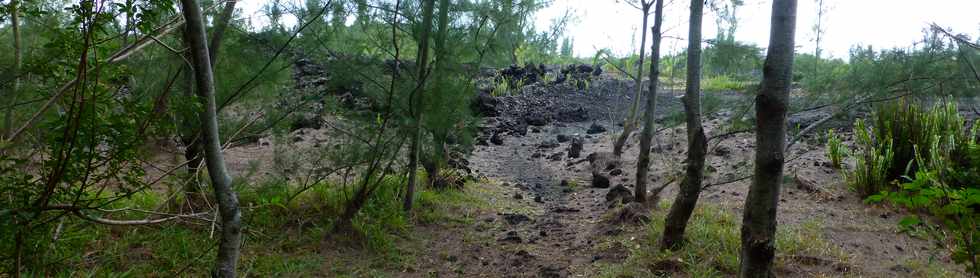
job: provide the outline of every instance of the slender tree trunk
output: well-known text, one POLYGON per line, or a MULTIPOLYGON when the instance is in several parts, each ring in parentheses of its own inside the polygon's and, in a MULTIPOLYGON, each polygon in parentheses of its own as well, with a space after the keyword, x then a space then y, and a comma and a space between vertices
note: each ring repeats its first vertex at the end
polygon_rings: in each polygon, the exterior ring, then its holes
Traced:
POLYGON ((204 109, 200 116, 202 123, 203 139, 203 146, 206 157, 206 162, 219 209, 221 225, 221 237, 213 275, 217 277, 235 277, 238 257, 240 252, 241 236, 241 216, 237 196, 232 187, 232 180, 226 168, 221 149, 216 110, 213 75, 208 50, 206 34, 200 8, 195 0, 181 0, 181 5, 185 19, 195 76, 195 86, 199 95, 204 102, 204 109))
POLYGON ((637 165, 635 194, 635 201, 641 203, 646 203, 647 192, 646 188, 650 162, 650 152, 654 131, 656 104, 656 95, 658 90, 660 69, 659 71, 661 36, 661 28, 663 16, 663 0, 656 0, 654 23, 652 30, 653 41, 651 49, 651 63, 649 77, 649 86, 647 94, 647 105, 644 115, 644 128, 641 135, 640 150, 637 165))
POLYGON ((415 128, 411 148, 411 157, 409 167, 409 178, 404 203, 404 211, 410 211, 413 205, 415 188, 417 183, 417 173, 420 157, 421 149, 424 102, 425 83, 427 78, 429 49, 429 37, 432 27, 432 21, 434 6, 434 0, 425 0, 423 4, 422 27, 422 31, 420 35, 417 59, 418 65, 418 71, 417 75, 419 84, 416 88, 414 108, 415 112, 415 128))
POLYGON ((688 146, 685 170, 685 176, 671 209, 665 220, 665 226, 661 243, 661 249, 675 249, 683 243, 686 226, 697 204, 701 190, 707 146, 707 140, 701 123, 700 92, 701 68, 701 37, 703 9, 703 0, 692 0, 690 9, 689 32, 687 56, 687 66, 686 87, 684 99, 688 146))
MULTIPOLYGON (((21 39, 19 19, 19 0, 12 0, 9 4, 9 10, 11 18, 11 28, 13 35, 14 64, 13 72, 14 76, 13 87, 7 100, 10 103, 16 103, 20 88, 21 76, 22 56, 21 39)), ((14 107, 12 106, 6 110, 4 116, 4 130, 3 137, 8 138, 12 137, 14 131, 13 122, 13 117, 14 107)))
POLYGON ((648 24, 648 20, 649 10, 653 2, 642 1, 642 16, 641 39, 639 51, 638 72, 635 81, 635 92, 633 104, 630 108, 628 118, 624 124, 624 129, 615 143, 613 153, 617 156, 621 156, 625 144, 631 134, 637 123, 638 112, 643 89, 642 85, 643 73, 643 66, 645 58, 646 36, 646 31, 648 24))
POLYGON ((217 20, 216 21, 210 37, 209 52, 210 62, 212 67, 216 67, 218 54, 222 42, 223 36, 234 14, 236 4, 238 0, 227 0, 217 20))
MULTIPOLYGON (((193 119, 186 119, 184 130, 185 134, 182 139, 185 146, 185 158, 188 162, 187 166, 187 170, 190 175, 197 175, 198 167, 203 159, 202 153, 201 142, 198 129, 195 124, 193 119)), ((225 3, 224 8, 215 23, 216 25, 212 32, 208 46, 210 64, 212 68, 212 74, 217 64, 218 53, 225 32, 234 14, 235 6, 238 0, 230 0, 225 3)), ((186 69, 185 74, 184 81, 186 85, 186 95, 193 95, 193 87, 194 79, 192 73, 192 69, 186 69)), ((190 192, 196 192, 199 186, 196 182, 186 184, 185 191, 190 192)), ((185 36, 185 45, 188 39, 185 36)))
MULTIPOLYGON (((451 8, 449 0, 439 0, 439 5, 438 26, 435 37, 434 56, 435 54, 435 65, 433 65, 434 76, 438 77, 442 76, 445 69, 446 61, 445 57, 446 51, 446 41, 448 33, 449 11, 451 8)), ((446 150, 446 140, 448 135, 444 132, 440 132, 433 130, 432 154, 431 159, 428 159, 428 167, 423 160, 423 166, 426 170, 430 179, 437 176, 448 159, 448 153, 446 150)))
POLYGON ((754 178, 745 202, 741 233, 742 245, 739 277, 773 277, 772 264, 775 250, 774 237, 777 225, 776 218, 779 192, 783 174, 784 152, 788 98, 792 77, 794 51, 797 4, 797 0, 775 0, 772 7, 770 41, 767 56, 763 70, 763 78, 760 91, 756 98, 756 110, 757 118, 754 178))

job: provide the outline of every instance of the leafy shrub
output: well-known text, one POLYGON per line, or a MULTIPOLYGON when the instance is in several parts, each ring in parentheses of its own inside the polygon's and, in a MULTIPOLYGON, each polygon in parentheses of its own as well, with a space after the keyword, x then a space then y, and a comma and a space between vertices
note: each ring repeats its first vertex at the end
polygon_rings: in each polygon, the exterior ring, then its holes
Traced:
POLYGON ((856 170, 849 174, 849 181, 862 197, 866 197, 885 189, 887 184, 909 173, 916 173, 920 167, 931 168, 938 166, 933 164, 942 159, 920 159, 916 162, 917 158, 931 158, 937 155, 944 157, 961 157, 966 151, 965 144, 958 145, 952 142, 969 142, 972 135, 965 132, 965 120, 958 114, 956 104, 952 102, 944 101, 935 104, 933 108, 927 111, 918 104, 911 103, 904 99, 877 106, 871 118, 872 127, 866 127, 864 120, 860 119, 855 122, 855 131, 858 147, 856 170), (935 148, 924 148, 919 146, 939 145, 935 148), (946 154, 932 154, 939 150, 943 150, 946 154))
POLYGON ((977 124, 967 132, 965 122, 959 114, 955 103, 947 101, 936 103, 931 110, 926 111, 916 104, 901 100, 878 107, 872 117, 873 127, 867 128, 860 118, 854 126, 860 148, 855 171, 851 172, 849 180, 862 197, 867 197, 869 202, 887 202, 930 214, 951 232, 947 235, 946 231, 938 225, 930 224, 915 216, 906 217, 900 224, 904 230, 925 235, 938 242, 940 246, 951 246, 952 258, 958 263, 967 264, 967 270, 980 277, 978 258, 980 251, 980 235, 977 231, 977 224, 980 220, 980 190, 975 183, 980 167, 980 147, 976 143, 977 124))

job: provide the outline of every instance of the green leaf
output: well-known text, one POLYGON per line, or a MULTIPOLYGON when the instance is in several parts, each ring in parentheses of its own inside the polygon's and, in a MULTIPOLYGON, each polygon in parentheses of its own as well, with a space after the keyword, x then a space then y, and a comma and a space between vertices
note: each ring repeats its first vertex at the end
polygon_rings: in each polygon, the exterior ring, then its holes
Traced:
POLYGON ((921 224, 921 220, 916 216, 906 216, 900 220, 899 225, 901 227, 904 229, 910 229, 915 226, 921 224))

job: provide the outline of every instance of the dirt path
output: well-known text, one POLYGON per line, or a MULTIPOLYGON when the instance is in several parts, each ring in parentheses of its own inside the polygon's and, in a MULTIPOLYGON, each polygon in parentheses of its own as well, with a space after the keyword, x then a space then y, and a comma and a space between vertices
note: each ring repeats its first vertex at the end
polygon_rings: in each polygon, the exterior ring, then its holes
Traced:
POLYGON ((526 137, 507 137, 503 145, 491 145, 478 148, 471 158, 471 166, 480 174, 499 183, 487 186, 503 186, 513 193, 510 197, 529 207, 528 212, 503 212, 500 219, 504 222, 496 238, 502 248, 516 250, 509 263, 503 262, 498 270, 505 276, 528 277, 563 277, 590 273, 591 262, 595 259, 593 247, 594 235, 599 219, 605 211, 602 203, 604 191, 588 188, 590 178, 586 169, 588 162, 577 163, 599 146, 587 144, 577 159, 568 157, 569 142, 557 143, 558 135, 583 135, 591 123, 578 123, 565 126, 532 127, 526 137))

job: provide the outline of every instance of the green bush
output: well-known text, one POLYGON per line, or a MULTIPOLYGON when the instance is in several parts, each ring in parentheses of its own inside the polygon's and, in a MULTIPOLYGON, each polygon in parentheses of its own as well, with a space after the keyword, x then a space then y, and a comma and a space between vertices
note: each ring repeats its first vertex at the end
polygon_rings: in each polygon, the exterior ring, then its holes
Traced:
POLYGON ((939 246, 950 246, 953 260, 966 265, 968 271, 979 277, 978 256, 980 252, 980 235, 977 231, 977 225, 980 220, 980 190, 975 182, 980 176, 980 147, 976 143, 977 123, 967 132, 964 119, 959 114, 955 103, 948 101, 939 101, 929 110, 922 109, 920 105, 903 99, 879 106, 872 115, 873 127, 866 127, 860 118, 854 126, 859 148, 856 169, 850 173, 848 179, 862 197, 867 197, 868 202, 887 202, 932 215, 940 224, 930 224, 916 216, 907 217, 900 222, 901 229, 920 235, 924 235, 936 241, 939 246))
POLYGON ((870 120, 871 126, 866 128, 864 120, 858 119, 855 124, 856 141, 858 148, 856 169, 849 174, 849 182, 864 198, 886 189, 897 189, 893 186, 888 188, 887 184, 899 179, 910 173, 916 173, 920 167, 933 168, 939 159, 926 159, 938 155, 943 158, 964 157, 967 150, 965 144, 957 144, 953 142, 970 142, 973 135, 965 131, 965 120, 958 114, 956 104, 948 101, 942 101, 935 104, 932 109, 926 110, 916 103, 903 99, 883 104, 875 108, 870 120), (932 146, 937 144, 937 148, 923 148, 923 146, 932 146), (943 151, 943 154, 934 154, 935 151, 943 151))

